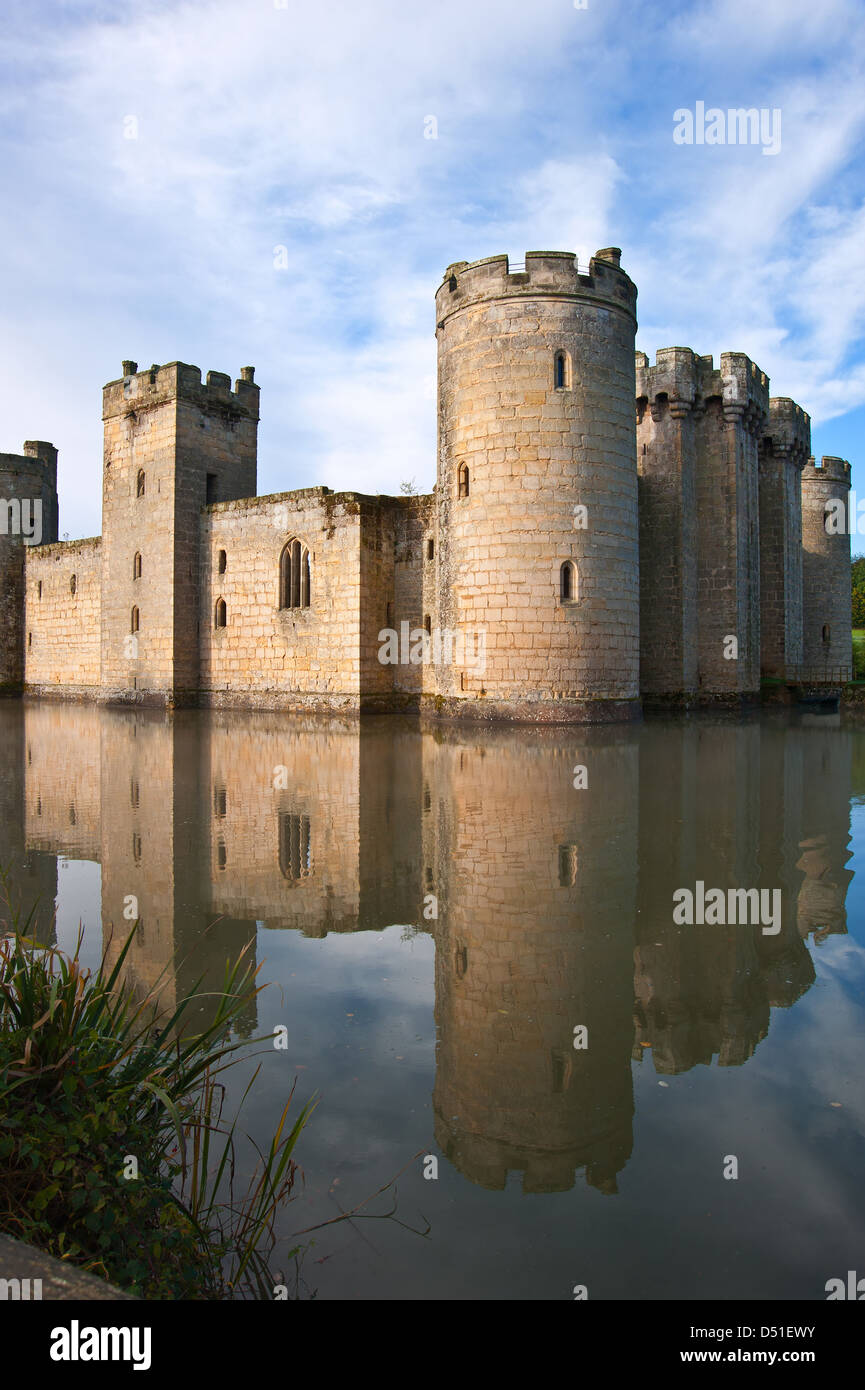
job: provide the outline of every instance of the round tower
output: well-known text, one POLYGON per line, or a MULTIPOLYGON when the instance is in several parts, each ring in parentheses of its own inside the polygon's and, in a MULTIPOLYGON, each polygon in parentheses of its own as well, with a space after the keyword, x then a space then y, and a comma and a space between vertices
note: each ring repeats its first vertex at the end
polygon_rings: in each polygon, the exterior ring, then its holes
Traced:
POLYGON ((850 529, 856 518, 848 519, 851 476, 850 463, 835 457, 823 457, 820 466, 812 457, 802 471, 803 615, 803 661, 806 678, 841 681, 852 662, 851 573, 850 529))
POLYGON ((19 694, 24 682, 25 624, 25 552, 27 546, 57 541, 58 510, 56 482, 57 450, 52 444, 42 441, 28 441, 23 445, 24 455, 0 454, 0 694, 19 694))
POLYGON ((449 266, 436 297, 438 354, 437 618, 441 647, 433 652, 436 705, 467 716, 557 721, 629 717, 639 712, 639 583, 634 351, 636 288, 619 264, 620 250, 608 247, 591 258, 589 274, 580 274, 572 252, 528 252, 524 268, 509 266, 507 255, 449 266))

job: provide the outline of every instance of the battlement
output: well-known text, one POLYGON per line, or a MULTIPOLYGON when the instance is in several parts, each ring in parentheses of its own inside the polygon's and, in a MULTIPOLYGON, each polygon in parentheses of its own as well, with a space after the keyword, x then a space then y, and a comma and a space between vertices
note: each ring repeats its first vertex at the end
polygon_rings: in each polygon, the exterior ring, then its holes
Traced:
POLYGON ((851 466, 849 462, 834 456, 823 456, 819 464, 812 456, 803 468, 802 477, 803 486, 807 483, 828 482, 837 483, 849 488, 851 481, 851 466))
POLYGON ((670 404, 701 407, 710 399, 720 399, 726 411, 743 414, 750 426, 762 423, 769 415, 769 378, 746 354, 728 352, 721 354, 719 367, 715 368, 713 355, 698 355, 690 348, 677 346, 657 350, 655 366, 650 365, 648 355, 640 351, 635 354, 637 399, 656 403, 662 396, 670 404))
POLYGON ((103 420, 133 411, 137 412, 153 408, 174 399, 180 399, 196 405, 206 413, 216 413, 255 420, 259 419, 259 387, 254 381, 254 367, 243 367, 232 392, 230 375, 210 370, 203 384, 200 367, 179 362, 174 362, 160 366, 154 363, 148 370, 138 371, 136 362, 127 360, 123 364, 124 376, 106 384, 103 390, 103 420))
POLYGON ((772 398, 769 403, 769 416, 764 429, 763 442, 774 454, 789 456, 792 461, 802 468, 809 459, 811 446, 810 416, 791 398, 772 398))
POLYGON ((588 275, 580 271, 575 254, 571 252, 543 251, 526 252, 524 265, 511 266, 507 255, 498 255, 469 263, 464 261, 453 263, 447 268, 436 296, 437 323, 441 324, 453 313, 488 300, 543 296, 566 297, 594 302, 602 301, 605 307, 614 307, 634 317, 636 312, 636 287, 620 266, 620 248, 604 248, 591 257, 588 275))
POLYGON ((57 464, 57 448, 46 441, 25 441, 21 455, 0 452, 0 473, 11 474, 25 484, 29 480, 35 480, 52 488, 56 488, 57 464))

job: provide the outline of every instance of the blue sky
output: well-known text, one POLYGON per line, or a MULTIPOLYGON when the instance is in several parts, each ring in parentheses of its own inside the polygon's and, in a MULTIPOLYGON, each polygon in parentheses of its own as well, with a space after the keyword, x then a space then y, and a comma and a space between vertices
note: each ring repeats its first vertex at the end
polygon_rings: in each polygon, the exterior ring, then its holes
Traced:
POLYGON ((337 1, 311 6, 288 0, 140 0, 122 5, 76 0, 5 0, 0 21, 0 149, 3 183, 0 277, 0 450, 19 452, 25 438, 48 438, 60 448, 61 531, 75 537, 101 530, 101 388, 129 357, 143 366, 179 359, 233 375, 252 363, 262 389, 259 492, 314 485, 396 493, 403 478, 428 491, 435 473, 434 293, 447 263, 506 252, 518 260, 530 249, 572 249, 584 260, 599 247, 617 244, 638 290, 638 348, 686 345, 701 353, 745 351, 771 376, 772 394, 793 396, 812 415, 814 451, 851 458, 859 494, 865 497, 865 153, 865 4, 856 0, 691 0, 681 3, 592 0, 581 10, 570 0, 337 1), (759 145, 676 145, 673 112, 700 102, 719 108, 751 107, 781 110, 781 150, 767 157, 759 145))

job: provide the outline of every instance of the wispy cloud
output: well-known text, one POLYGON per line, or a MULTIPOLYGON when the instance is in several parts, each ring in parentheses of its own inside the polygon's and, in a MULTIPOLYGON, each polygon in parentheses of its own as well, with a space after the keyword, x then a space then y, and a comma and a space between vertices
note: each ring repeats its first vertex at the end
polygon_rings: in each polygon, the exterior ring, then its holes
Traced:
POLYGON ((816 417, 830 418, 865 402, 865 267, 860 150, 865 111, 865 22, 855 0, 826 0, 831 12, 797 1, 640 7, 640 23, 620 0, 579 11, 559 0, 539 0, 530 13, 514 0, 410 8, 391 0, 310 9, 299 4, 153 1, 122 9, 93 3, 11 8, 5 15, 2 115, 4 278, 0 367, 5 384, 3 448, 15 450, 26 437, 50 437, 60 446, 62 527, 74 534, 98 531, 101 459, 99 389, 128 355, 146 363, 180 358, 232 373, 252 361, 262 388, 260 491, 312 483, 394 492, 405 476, 428 488, 434 476, 434 291, 447 262, 506 251, 569 248, 585 259, 600 245, 617 243, 640 291, 641 347, 688 341, 700 351, 746 350, 816 417), (754 149, 683 149, 672 142, 672 112, 696 101, 782 108, 783 149, 773 160, 754 149))

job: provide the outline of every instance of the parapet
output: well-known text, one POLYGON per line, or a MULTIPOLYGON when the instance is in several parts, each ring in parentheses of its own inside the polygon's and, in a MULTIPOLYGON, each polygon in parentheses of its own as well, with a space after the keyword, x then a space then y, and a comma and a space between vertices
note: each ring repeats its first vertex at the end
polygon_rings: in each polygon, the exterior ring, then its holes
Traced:
POLYGON ((256 421, 259 417, 259 387, 254 381, 254 367, 243 367, 232 392, 230 375, 210 370, 203 385, 199 367, 176 361, 162 366, 156 364, 143 371, 138 371, 135 361, 123 361, 124 376, 106 385, 103 390, 103 420, 132 411, 145 410, 174 399, 182 399, 198 406, 203 410, 242 416, 256 421))
POLYGON ((620 248, 604 248, 591 257, 588 274, 581 273, 574 252, 540 251, 526 252, 524 265, 511 266, 507 255, 494 256, 470 263, 463 261, 449 264, 436 295, 437 324, 441 325, 454 312, 488 300, 541 297, 568 298, 603 303, 605 307, 615 307, 635 318, 637 288, 620 266, 620 248))
POLYGON ((750 429, 762 425, 769 415, 769 379, 744 353, 723 353, 717 369, 712 355, 698 355, 687 347, 672 347, 657 350, 655 366, 651 366, 647 354, 636 352, 636 399, 653 403, 663 397, 670 406, 702 408, 709 399, 720 399, 726 412, 743 416, 750 429))
POLYGON ((769 416, 764 429, 763 443, 771 448, 772 453, 787 458, 799 467, 804 467, 810 458, 811 440, 810 417, 796 402, 789 398, 772 398, 769 403, 769 416))
POLYGON ((849 462, 838 457, 832 456, 823 456, 819 464, 811 456, 805 466, 802 473, 802 480, 803 486, 809 483, 828 483, 839 484, 849 488, 851 483, 851 466, 849 462))
POLYGON ((25 441, 21 455, 0 453, 0 472, 14 475, 20 477, 22 481, 36 479, 56 490, 57 462, 58 451, 54 445, 45 441, 25 441))
POLYGON ((693 404, 698 390, 698 359, 691 349, 683 347, 671 347, 656 351, 656 364, 651 366, 647 355, 642 352, 635 353, 636 367, 636 398, 654 401, 660 396, 666 396, 668 400, 693 404))

